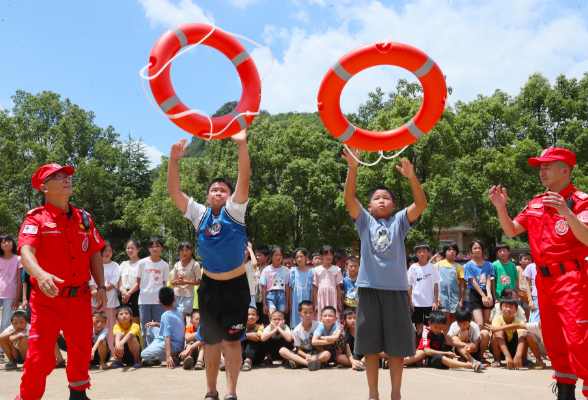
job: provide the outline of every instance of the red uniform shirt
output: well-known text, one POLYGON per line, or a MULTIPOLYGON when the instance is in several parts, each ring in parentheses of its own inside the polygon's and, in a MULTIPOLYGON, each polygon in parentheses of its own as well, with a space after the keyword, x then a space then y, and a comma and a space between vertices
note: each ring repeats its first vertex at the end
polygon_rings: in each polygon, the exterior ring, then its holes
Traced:
MULTIPOLYGON (((588 255, 588 247, 579 241, 572 232, 564 218, 555 208, 543 204, 544 193, 535 197, 515 219, 528 233, 532 256, 536 266, 544 266, 550 263, 585 259, 588 255)), ((576 190, 571 184, 559 193, 566 201, 571 192, 571 198, 576 202, 572 210, 583 223, 588 224, 588 194, 576 190)))
MULTIPOLYGON (((96 229, 89 215, 91 230, 84 229, 82 222, 82 211, 69 205, 72 215, 68 220, 66 213, 48 202, 47 204, 30 211, 27 215, 20 231, 18 243, 18 255, 23 245, 28 245, 36 248, 36 257, 41 268, 45 271, 63 280, 64 284, 55 282, 58 288, 70 286, 80 286, 89 281, 91 277, 90 270, 90 255, 99 252, 105 244, 96 229)), ((36 285, 36 280, 31 276, 31 282, 36 285)))

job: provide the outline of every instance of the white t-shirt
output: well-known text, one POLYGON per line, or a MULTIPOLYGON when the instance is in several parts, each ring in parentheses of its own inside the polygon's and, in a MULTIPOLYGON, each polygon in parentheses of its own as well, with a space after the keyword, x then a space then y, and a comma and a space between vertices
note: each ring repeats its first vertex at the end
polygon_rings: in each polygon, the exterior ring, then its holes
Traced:
POLYGON ((254 296, 255 294, 255 284, 254 280, 255 276, 256 268, 252 266, 252 263, 250 259, 245 265, 246 275, 248 280, 250 291, 250 296, 254 296))
POLYGON ((442 279, 437 269, 433 264, 429 263, 424 266, 420 266, 417 262, 410 267, 408 274, 408 282, 409 286, 412 286, 412 298, 413 306, 418 307, 431 307, 435 302, 435 298, 434 289, 435 285, 442 281, 442 279))
POLYGON ((304 350, 308 350, 311 345, 311 336, 313 332, 317 329, 320 324, 318 321, 313 320, 311 328, 309 331, 304 330, 302 323, 299 324, 293 329, 292 334, 294 342, 294 346, 299 349, 304 350))
MULTIPOLYGON (((30 324, 27 324, 24 330, 20 332, 19 333, 24 337, 29 336, 29 333, 31 326, 30 324)), ((2 332, 5 333, 14 333, 15 331, 14 327, 11 325, 10 325, 2 332)))
POLYGON ((542 332, 541 328, 539 326, 539 322, 533 322, 531 323, 527 323, 526 326, 527 331, 537 337, 541 343, 543 343, 542 332))
MULTIPOLYGON (((115 289, 107 290, 107 304, 106 308, 114 308, 119 307, 120 303, 118 299, 118 294, 117 290, 120 274, 119 265, 115 262, 111 261, 110 263, 104 265, 104 285, 107 286, 110 284, 114 285, 115 289)), ((92 297, 91 303, 92 307, 96 307, 95 297, 92 297)), ((93 277, 90 281, 90 285, 96 286, 96 284, 93 277)))
MULTIPOLYGON (((472 322, 471 322, 469 326, 468 336, 470 342, 474 342, 480 338, 480 331, 479 327, 476 323, 472 322)), ((450 327, 447 335, 448 337, 459 336, 461 329, 458 324, 457 322, 453 322, 450 327)))
POLYGON ((170 271, 169 266, 165 261, 161 260, 158 262, 152 262, 148 257, 139 261, 137 269, 137 277, 141 280, 140 284, 139 305, 146 304, 158 304, 158 293, 160 288, 165 284, 162 283, 170 281, 170 271))
POLYGON ((532 263, 527 266, 523 273, 524 277, 526 277, 522 279, 528 278, 531 279, 532 290, 531 295, 534 297, 538 296, 535 281, 537 273, 537 268, 535 263, 532 263))
POLYGON ((119 268, 122 286, 127 290, 131 289, 136 282, 137 274, 137 269, 140 259, 133 264, 130 263, 130 261, 125 261, 121 264, 119 268))
MULTIPOLYGON (((276 332, 272 337, 271 335, 271 339, 277 340, 283 338, 282 334, 280 333, 276 330, 276 332)), ((267 333, 272 331, 276 329, 275 328, 274 326, 270 324, 263 330, 263 333, 267 333)), ((291 331, 289 327, 285 324, 284 325, 282 328, 285 332, 291 334, 291 331)))

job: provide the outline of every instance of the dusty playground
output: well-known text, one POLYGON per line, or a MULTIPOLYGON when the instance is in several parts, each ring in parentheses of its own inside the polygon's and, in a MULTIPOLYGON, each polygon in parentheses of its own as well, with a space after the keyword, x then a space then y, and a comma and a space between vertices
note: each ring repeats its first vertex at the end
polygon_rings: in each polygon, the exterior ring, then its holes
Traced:
MULTIPOLYGON (((426 368, 405 368, 402 393, 405 400, 429 398, 446 399, 456 398, 475 399, 487 398, 498 399, 555 399, 550 388, 552 371, 549 367, 541 371, 530 370, 510 371, 503 368, 489 368, 481 373, 458 369, 445 371, 426 368)), ((305 369, 291 370, 278 365, 267 368, 255 368, 250 372, 239 374, 239 399, 275 398, 280 399, 365 399, 367 395, 366 373, 345 369, 328 368, 313 373, 305 369)), ((180 367, 170 371, 160 366, 136 370, 129 368, 108 371, 90 370, 92 386, 87 395, 93 400, 112 399, 125 400, 163 398, 180 398, 201 399, 205 393, 205 371, 184 370, 180 367)), ((56 369, 48 378, 44 400, 63 400, 69 396, 65 369, 56 369)), ((23 368, 13 371, 0 371, 0 400, 13 400, 18 391, 23 368)), ((389 398, 390 386, 388 371, 380 370, 380 393, 382 399, 389 398)), ((224 372, 220 372, 219 390, 222 395, 224 388, 224 372)), ((578 399, 582 398, 580 385, 576 393, 578 399)))

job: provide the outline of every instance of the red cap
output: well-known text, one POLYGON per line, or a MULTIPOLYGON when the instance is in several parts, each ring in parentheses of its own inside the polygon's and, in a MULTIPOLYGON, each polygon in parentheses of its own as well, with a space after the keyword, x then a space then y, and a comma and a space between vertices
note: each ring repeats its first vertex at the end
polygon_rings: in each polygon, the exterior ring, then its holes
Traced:
POLYGON ((63 170, 66 174, 71 175, 75 174, 75 170, 72 166, 67 166, 63 167, 55 163, 51 163, 53 164, 48 164, 41 167, 33 174, 31 181, 34 188, 38 190, 40 186, 47 177, 59 171, 63 170))
POLYGON ((542 152, 540 157, 530 158, 528 161, 529 165, 536 167, 539 167, 542 163, 556 161, 560 160, 571 166, 573 168, 576 162, 576 155, 569 150, 555 147, 551 147, 546 149, 542 152))

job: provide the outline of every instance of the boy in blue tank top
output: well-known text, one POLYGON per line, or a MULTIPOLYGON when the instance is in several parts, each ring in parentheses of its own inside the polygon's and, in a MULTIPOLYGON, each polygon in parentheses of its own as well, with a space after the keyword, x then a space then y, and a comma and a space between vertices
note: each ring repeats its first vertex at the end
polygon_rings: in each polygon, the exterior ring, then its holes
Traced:
POLYGON ((235 189, 229 180, 221 178, 212 179, 208 184, 206 200, 209 207, 199 204, 182 192, 178 168, 179 159, 185 155, 187 139, 183 139, 173 145, 170 154, 168 172, 168 190, 171 198, 186 218, 190 219, 197 231, 198 244, 197 251, 202 258, 203 274, 201 284, 197 291, 200 311, 200 334, 206 346, 205 361, 207 372, 207 392, 204 400, 219 400, 216 384, 221 358, 221 349, 224 349, 226 375, 227 379, 225 399, 236 399, 236 385, 242 362, 240 341, 245 337, 245 330, 250 299, 250 290, 243 261, 246 250, 245 215, 248 199, 250 172, 250 165, 245 129, 231 138, 238 144, 238 179, 235 189))

